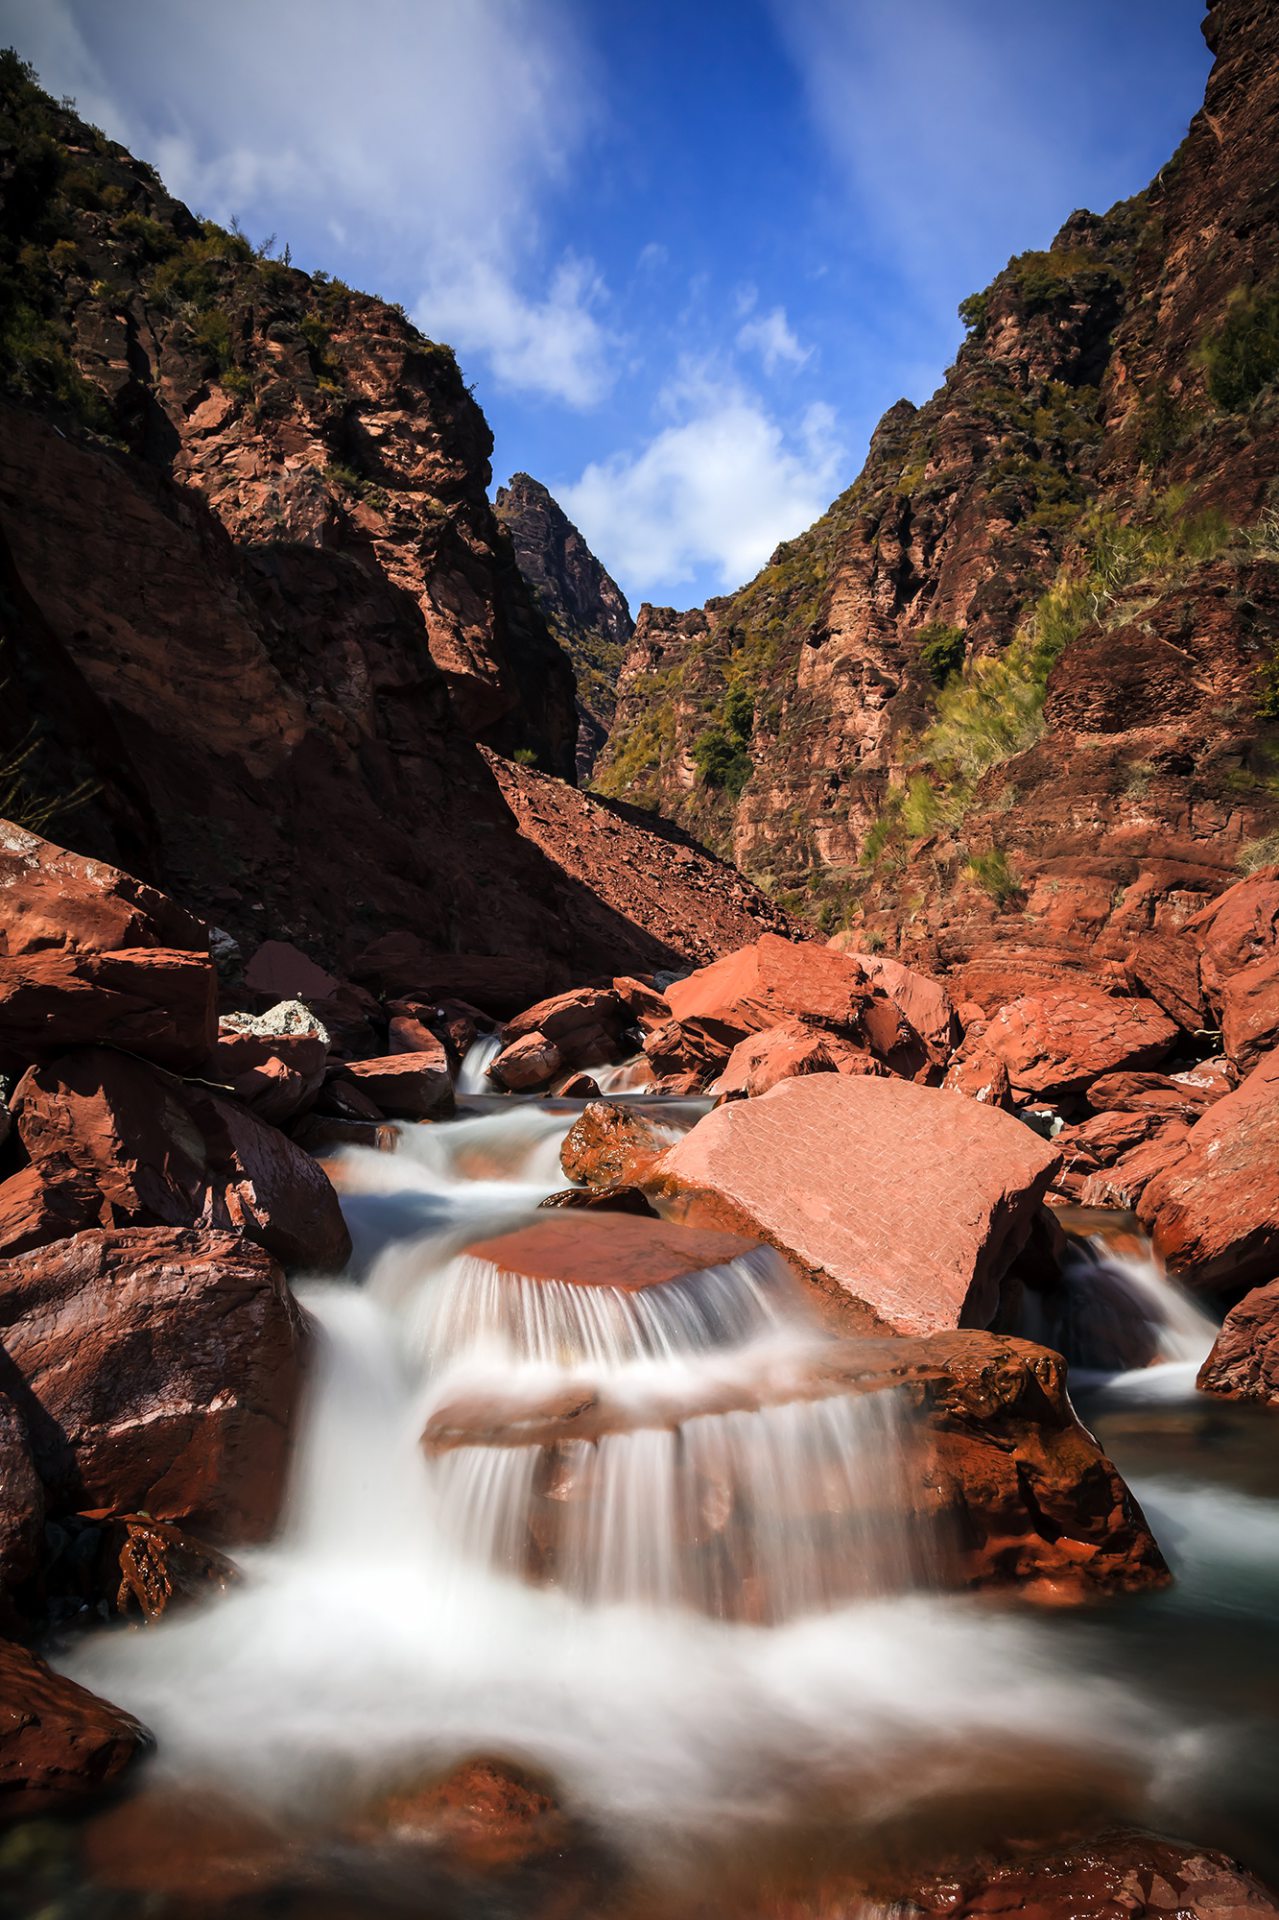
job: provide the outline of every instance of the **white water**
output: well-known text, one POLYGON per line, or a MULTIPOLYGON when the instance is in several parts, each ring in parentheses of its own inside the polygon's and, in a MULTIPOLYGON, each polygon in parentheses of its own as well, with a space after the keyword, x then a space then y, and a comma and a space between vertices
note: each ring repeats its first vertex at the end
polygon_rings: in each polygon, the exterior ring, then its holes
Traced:
POLYGON ((1215 1341, 1219 1324, 1166 1272, 1151 1250, 1142 1255, 1121 1253, 1096 1236, 1086 1252, 1075 1253, 1066 1267, 1064 1295, 1046 1310, 1043 1301, 1027 1293, 1023 1329, 1028 1337, 1063 1351, 1070 1360, 1072 1378, 1078 1386, 1105 1383, 1108 1396, 1147 1400, 1177 1398, 1193 1390, 1196 1373, 1215 1341), (1124 1359, 1130 1356, 1138 1363, 1125 1368, 1124 1359))
POLYGON ((349 1155, 343 1201, 359 1216, 367 1284, 315 1283, 299 1290, 318 1327, 317 1358, 284 1533, 271 1547, 246 1556, 243 1588, 146 1632, 85 1639, 66 1664, 77 1678, 139 1714, 159 1736, 161 1770, 315 1817, 483 1750, 541 1766, 636 1855, 663 1867, 803 1815, 836 1794, 848 1832, 870 1837, 920 1809, 1039 1794, 1048 1804, 1104 1781, 1107 1817, 1152 1817, 1179 1794, 1186 1768, 1213 1765, 1205 1734, 1183 1730, 1115 1677, 1092 1676, 1026 1617, 923 1591, 911 1530, 892 1525, 902 1413, 886 1395, 671 1416, 686 1391, 740 1390, 799 1357, 814 1336, 761 1266, 734 1262, 699 1300, 691 1287, 665 1307, 605 1288, 548 1301, 535 1314, 459 1255, 460 1245, 526 1218, 536 1197, 562 1182, 555 1155, 572 1114, 518 1105, 482 1119, 405 1130, 400 1153, 349 1155), (456 1394, 484 1392, 491 1403, 565 1384, 595 1389, 642 1420, 594 1446, 465 1445, 428 1459, 420 1443, 425 1420, 456 1394), (550 1586, 529 1562, 530 1514, 558 1503, 550 1586))
POLYGON ((488 1068, 501 1049, 500 1035, 480 1035, 473 1041, 460 1065, 456 1082, 456 1093, 463 1097, 496 1092, 495 1083, 488 1078, 488 1068))

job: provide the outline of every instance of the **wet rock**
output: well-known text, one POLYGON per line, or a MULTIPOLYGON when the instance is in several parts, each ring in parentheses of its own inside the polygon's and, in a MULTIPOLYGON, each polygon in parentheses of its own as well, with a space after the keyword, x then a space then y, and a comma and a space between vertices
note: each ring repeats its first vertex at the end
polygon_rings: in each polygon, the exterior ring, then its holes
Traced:
POLYGON ((782 1080, 818 1072, 886 1074, 889 1070, 873 1053, 833 1033, 793 1020, 748 1036, 736 1045, 714 1086, 719 1095, 741 1094, 757 1098, 782 1080))
POLYGON ((316 1100, 316 1116, 367 1126, 383 1123, 384 1113, 367 1091, 348 1074, 345 1063, 337 1071, 332 1070, 316 1100))
POLYGON ((33 1653, 11 1642, 0 1642, 0 1821, 24 1819, 72 1808, 110 1787, 151 1744, 150 1736, 136 1719, 53 1671, 33 1653))
POLYGON ((560 1164, 567 1178, 584 1187, 643 1186, 656 1164, 671 1143, 669 1135, 646 1116, 625 1105, 593 1100, 574 1122, 561 1144, 560 1164))
MULTIPOLYGON (((858 1484, 859 1497, 883 1503, 882 1522, 906 1530, 909 1545, 894 1562, 900 1583, 911 1584, 910 1565, 943 1590, 1012 1588, 1051 1604, 1080 1603, 1098 1594, 1160 1588, 1169 1577, 1157 1544, 1120 1476, 1072 1411, 1061 1356, 1020 1339, 973 1330, 928 1336, 838 1340, 783 1360, 758 1376, 708 1377, 676 1404, 648 1409, 599 1387, 581 1386, 523 1398, 473 1395, 435 1408, 422 1440, 428 1456, 474 1446, 537 1448, 541 1456, 531 1478, 524 1576, 553 1579, 589 1449, 609 1435, 676 1427, 712 1414, 752 1413, 768 1406, 894 1392, 913 1410, 914 1420, 887 1462, 858 1484)), ((858 1590, 859 1570, 846 1530, 830 1521, 832 1491, 816 1473, 810 1485, 811 1508, 801 1503, 779 1519, 804 1531, 816 1523, 829 1553, 828 1578, 832 1594, 858 1590)), ((684 1544, 699 1556, 727 1526, 734 1496, 727 1490, 701 1516, 684 1544)), ((748 1619, 761 1597, 735 1578, 716 1586, 716 1611, 748 1619)))
POLYGON ((562 1855, 577 1836, 548 1780, 502 1759, 477 1758, 463 1762, 444 1777, 392 1793, 362 1823, 366 1830, 387 1832, 400 1840, 424 1842, 452 1863, 489 1874, 562 1855))
POLYGON ((132 1057, 103 1049, 86 1049, 26 1074, 14 1095, 15 1118, 24 1147, 46 1181, 59 1182, 66 1176, 92 1180, 102 1198, 98 1216, 103 1225, 201 1226, 242 1231, 289 1265, 329 1269, 344 1265, 351 1247, 337 1200, 323 1170, 283 1134, 257 1120, 247 1109, 199 1084, 181 1082, 132 1057))
POLYGON ((660 1217, 641 1189, 631 1185, 616 1184, 599 1187, 569 1188, 556 1191, 538 1203, 540 1208, 553 1209, 598 1210, 623 1213, 655 1219, 660 1217))
POLYGON ((33 1457, 25 1421, 14 1400, 0 1390, 0 1627, 14 1625, 17 1595, 37 1571, 42 1545, 44 1517, 44 1492, 33 1457))
POLYGON ((526 1036, 540 1035, 554 1044, 565 1067, 583 1069, 610 1063, 620 1055, 625 1013, 621 999, 611 990, 580 988, 540 1002, 507 1023, 502 1032, 504 1050, 526 1036))
POLYGON ((107 863, 74 854, 11 822, 0 820, 0 952, 9 958, 51 951, 86 954, 143 948, 163 948, 205 955, 209 949, 208 932, 203 922, 160 892, 107 863))
POLYGON ((563 1067, 563 1059, 557 1044, 539 1031, 524 1033, 495 1056, 488 1069, 489 1077, 500 1087, 517 1092, 532 1091, 546 1086, 563 1067))
POLYGON ((175 1069, 194 1069, 206 1060, 216 1039, 216 970, 207 955, 153 947, 105 952, 46 949, 5 959, 0 967, 0 1061, 18 1067, 72 1047, 106 1042, 175 1069))
POLYGON ((1279 1279, 1253 1289, 1228 1313, 1212 1350, 1196 1378, 1200 1390, 1232 1399, 1254 1400, 1279 1407, 1279 1279))
POLYGON ((553 1097, 578 1100, 598 1100, 601 1096, 599 1084, 591 1075, 583 1072, 574 1072, 553 1083, 550 1091, 553 1097))
MULTIPOLYGON (((911 1913, 946 1920, 973 1920, 992 1913, 1022 1914, 1030 1920, 1115 1920, 1122 1915, 1167 1916, 1167 1920, 1259 1920, 1279 1912, 1275 1897, 1243 1866, 1223 1854, 1143 1832, 1120 1830, 1028 1856, 987 1857, 891 1889, 893 1899, 911 1913)), ((838 1920, 864 1912, 865 1889, 859 1890, 855 1903, 821 1907, 822 1920, 838 1920)), ((887 1886, 874 1889, 881 1899, 890 1896, 887 1886)), ((804 1920, 801 1907, 785 1919, 804 1920)))
POLYGON ((0 1263, 0 1336, 5 1354, 2 1384, 22 1413, 52 1514, 98 1509, 177 1523, 211 1542, 263 1539, 270 1533, 279 1511, 299 1390, 304 1322, 277 1266, 262 1249, 230 1234, 154 1229, 86 1232, 0 1263))
POLYGON ((1171 1052, 1179 1031, 1152 1001, 1111 996, 1095 986, 1083 984, 1020 998, 998 1009, 971 1051, 965 1046, 961 1058, 1005 1066, 1014 1100, 1025 1101, 1042 1095, 1056 1099, 1084 1091, 1094 1079, 1119 1070, 1156 1066, 1171 1052))
POLYGON ((86 1596, 114 1615, 155 1623, 175 1605, 209 1598, 212 1594, 228 1591, 242 1577, 232 1559, 175 1526, 141 1514, 127 1514, 91 1524, 94 1544, 92 1588, 86 1596))
POLYGON ((705 1117, 666 1154, 649 1182, 693 1217, 758 1237, 779 1249, 811 1287, 834 1322, 849 1331, 929 1332, 988 1323, 997 1308, 1001 1278, 1027 1240, 1058 1162, 1056 1154, 1021 1123, 990 1108, 901 1080, 824 1074, 784 1081, 760 1099, 726 1104, 705 1117))
POLYGON ((1178 1157, 1151 1179, 1140 1198, 1139 1216, 1171 1270, 1205 1287, 1238 1287, 1265 1283, 1279 1274, 1279 1052, 1266 1055, 1235 1091, 1214 1103, 1180 1143, 1178 1157))
POLYGON ((453 1106, 453 1082, 443 1044, 433 1035, 427 1035, 428 1047, 418 1052, 397 1052, 381 1058, 347 1063, 344 1079, 350 1081, 384 1113, 406 1119, 434 1118, 451 1113, 453 1106))
POLYGON ((759 1243, 744 1236, 596 1210, 585 1217, 577 1213, 554 1212, 544 1221, 536 1221, 509 1233, 469 1244, 467 1253, 505 1273, 532 1280, 554 1280, 570 1286, 619 1288, 630 1291, 663 1285, 710 1267, 723 1265, 751 1251, 759 1243))

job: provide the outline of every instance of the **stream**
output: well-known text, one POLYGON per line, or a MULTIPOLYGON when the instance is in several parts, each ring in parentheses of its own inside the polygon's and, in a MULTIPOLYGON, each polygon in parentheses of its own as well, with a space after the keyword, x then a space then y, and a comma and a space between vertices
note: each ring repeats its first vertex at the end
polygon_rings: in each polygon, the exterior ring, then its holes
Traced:
MULTIPOLYGON (((1279 1494, 1271 1416, 1196 1396, 1193 1381, 1213 1324, 1147 1263, 1099 1264, 1159 1324, 1162 1364, 1135 1374, 1072 1380, 1076 1405, 1135 1491, 1178 1578, 1169 1591, 1061 1613, 938 1591, 910 1524, 884 1525, 901 1438, 892 1393, 704 1412, 707 1395, 799 1365, 823 1336, 774 1255, 747 1256, 666 1294, 521 1281, 462 1248, 519 1227, 562 1181, 558 1145, 579 1108, 564 1102, 478 1097, 452 1123, 404 1127, 398 1153, 345 1149, 339 1179, 356 1249, 351 1278, 297 1284, 317 1331, 315 1364, 283 1531, 269 1546, 241 1554, 240 1588, 145 1631, 102 1629, 68 1644, 57 1665, 147 1722, 159 1742, 146 1776, 268 1813, 322 1857, 378 1798, 480 1753, 543 1770, 637 1875, 668 1890, 821 1835, 854 1864, 944 1843, 1058 1832, 1065 1817, 1135 1822, 1235 1853, 1258 1873, 1279 1879, 1273 1808, 1279 1792, 1279 1494), (615 1411, 615 1431, 570 1462, 564 1488, 536 1486, 537 1448, 509 1430, 528 1407, 591 1390, 615 1411), (687 1503, 746 1486, 753 1522, 707 1551, 687 1503), (823 1529, 797 1518, 815 1481, 823 1487, 823 1529), (643 1425, 646 1412, 693 1406, 686 1424, 643 1425), (434 1453, 421 1446, 432 1420, 453 1437, 434 1453), (555 1568, 553 1586, 529 1576, 538 1552, 555 1568)), ((710 1103, 647 1099, 643 1107, 676 1137, 710 1103)), ((376 1883, 370 1867, 368 1913, 415 1911, 376 1883)), ((343 1874, 362 1871, 345 1842, 343 1874)))

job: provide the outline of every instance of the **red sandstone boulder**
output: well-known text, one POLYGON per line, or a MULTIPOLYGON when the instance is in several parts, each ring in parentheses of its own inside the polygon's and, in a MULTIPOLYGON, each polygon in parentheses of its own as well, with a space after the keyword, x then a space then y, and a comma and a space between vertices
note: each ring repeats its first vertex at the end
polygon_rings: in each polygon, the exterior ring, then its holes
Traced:
POLYGON ((0 1263, 0 1342, 22 1385, 30 1443, 52 1512, 97 1509, 175 1522, 212 1541, 262 1539, 278 1518, 298 1394, 304 1323, 278 1268, 263 1250, 229 1234, 147 1229, 85 1233, 0 1263))
POLYGON ((1192 934, 1184 930, 1177 932, 1151 932, 1141 935, 1124 960, 1124 970, 1131 990, 1149 998, 1186 1033, 1196 1034, 1208 1025, 1207 1008, 1200 978, 1198 950, 1192 934))
POLYGON ((1182 933, 1198 946, 1201 979, 1208 1004, 1220 1014, 1223 1010, 1223 999, 1229 982, 1258 961, 1274 956, 1279 946, 1279 869, 1271 868, 1243 879, 1220 895, 1188 922, 1182 933))
POLYGON ((544 1087, 560 1072, 564 1064, 558 1045, 543 1034, 535 1031, 523 1034, 495 1056, 489 1067, 489 1076, 498 1086, 513 1091, 529 1091, 544 1087))
POLYGON ((564 1137, 560 1158, 563 1171, 569 1180, 586 1187, 642 1186, 671 1142, 671 1134, 631 1107, 594 1100, 587 1105, 564 1137))
POLYGON ((91 1558, 86 1598, 121 1617, 154 1623, 176 1606, 226 1592, 240 1581, 240 1571, 227 1556, 171 1524, 153 1519, 148 1515, 131 1514, 90 1522, 97 1551, 91 1558))
POLYGON ((28 1073, 15 1091, 12 1108, 23 1145, 46 1182, 89 1178, 102 1196, 97 1218, 104 1225, 200 1226, 241 1231, 291 1266, 331 1269, 345 1265, 351 1246, 335 1193, 320 1166, 282 1134, 258 1121, 245 1109, 197 1084, 178 1081, 131 1056, 90 1048, 28 1073))
POLYGON ((397 1052, 381 1058, 347 1063, 344 1075, 384 1113, 407 1119, 435 1118, 453 1111, 453 1083, 444 1046, 434 1035, 427 1034, 428 1047, 419 1052, 397 1052))
POLYGON ((1207 1287, 1258 1285, 1279 1276, 1279 1052, 1268 1053, 1236 1091, 1216 1102, 1191 1128, 1174 1163, 1151 1179, 1140 1199, 1139 1217, 1171 1269, 1207 1287))
POLYGON ((971 1053, 964 1048, 966 1058, 1005 1065, 1013 1097, 1020 1102, 1040 1096, 1056 1098, 1084 1091, 1093 1080, 1117 1070, 1155 1066, 1167 1056, 1176 1041, 1179 1030, 1151 1000, 1114 997, 1093 986, 1083 984, 1022 997, 1001 1008, 988 1023, 971 1053))
POLYGON ((433 1052, 437 1045, 443 1046, 443 1037, 437 1034, 416 1014, 396 1014, 388 1023, 387 1042, 391 1054, 420 1054, 433 1052))
POLYGON ((1088 1207, 1120 1208, 1126 1210, 1137 1208, 1148 1185, 1156 1176, 1167 1172, 1184 1156, 1191 1129, 1187 1122, 1167 1117, 1160 1126, 1143 1139, 1129 1145, 1108 1165, 1100 1163, 1093 1169, 1084 1169, 1077 1193, 1078 1204, 1088 1207))
POLYGON ((1243 1072, 1250 1071, 1264 1053, 1279 1045, 1279 949, 1272 954, 1253 963, 1228 979, 1223 986, 1221 1000, 1222 1042, 1227 1057, 1243 1072))
POLYGON ((627 1024, 643 1033, 663 1024, 670 1018, 670 1007, 665 997, 654 988, 642 981, 629 976, 619 976, 612 981, 613 991, 622 1004, 627 1024))
POLYGON ((10 822, 0 820, 0 955, 9 958, 51 950, 85 954, 143 948, 174 949, 207 956, 209 945, 207 926, 161 893, 108 864, 76 855, 10 822))
POLYGON ((885 1074, 890 1070, 872 1053, 837 1034, 793 1020, 748 1036, 736 1045, 714 1087, 720 1095, 742 1094, 755 1098, 785 1079, 820 1072, 885 1074))
POLYGON ((25 1421, 14 1401, 0 1391, 0 1625, 13 1624, 15 1596, 37 1570, 42 1545, 44 1516, 44 1493, 33 1456, 25 1421))
POLYGON ((862 1013, 872 997, 861 964, 826 947, 765 934, 754 944, 711 963, 667 987, 665 996, 674 1019, 682 1024, 695 1019, 722 1033, 733 1044, 750 1033, 764 1030, 791 1016, 802 1017, 815 1024, 857 1033, 862 1013))
POLYGON ((686 1093, 704 1090, 716 1080, 726 1065, 737 1039, 735 1031, 712 1021, 694 1018, 685 1020, 670 1020, 661 1025, 649 1028, 644 1037, 644 1053, 655 1075, 659 1077, 666 1090, 686 1093))
POLYGON ((1136 1151, 1149 1148, 1169 1126, 1183 1133, 1187 1130, 1175 1112, 1153 1108, 1140 1108, 1131 1111, 1117 1110, 1098 1113, 1078 1125, 1063 1129, 1054 1142, 1063 1162, 1054 1182, 1054 1194, 1085 1205, 1083 1197, 1085 1187, 1099 1172, 1124 1166, 1136 1151))
POLYGON ((91 1172, 59 1161, 50 1166, 28 1165, 0 1184, 0 1256, 11 1256, 51 1242, 91 1226, 110 1224, 110 1210, 91 1172))
POLYGON ((984 1053, 979 1046, 969 1057, 960 1056, 952 1062, 942 1083, 946 1091, 957 1092, 982 1104, 1010 1112, 1014 1105, 1008 1071, 1003 1061, 993 1054, 984 1053))
POLYGON ((197 1067, 207 1059, 216 1038, 216 971, 208 955, 152 947, 104 952, 83 952, 50 948, 0 960, 0 1061, 20 1067, 73 1046, 108 1043, 179 1070, 197 1067))
POLYGON ((261 1016, 238 1014, 223 1017, 219 1024, 218 1041, 208 1072, 264 1120, 278 1125, 307 1111, 323 1084, 329 1056, 329 1038, 325 1028, 300 1001, 285 1001, 261 1016))
POLYGON ((1213 1348, 1198 1374, 1197 1385, 1202 1390, 1233 1399, 1249 1399, 1279 1407, 1279 1279, 1251 1290, 1227 1315, 1213 1348))
MULTIPOLYGON (((365 1832, 388 1833, 400 1841, 425 1843, 444 1860, 475 1873, 502 1873, 546 1860, 562 1863, 567 1849, 581 1838, 560 1807, 549 1782, 503 1760, 479 1758, 462 1763, 442 1779, 398 1790, 382 1802, 363 1822, 365 1832)), ((574 1898, 570 1912, 582 1912, 574 1898)))
POLYGON ((851 1331, 920 1333, 987 1324, 998 1306, 1001 1277, 1026 1243, 1057 1165, 1057 1156, 1039 1137, 1009 1115, 898 1079, 822 1074, 784 1081, 760 1099, 727 1103, 705 1117, 663 1157, 652 1178, 688 1214, 764 1240, 779 1249, 816 1291, 835 1323, 851 1331))
POLYGON ((862 1016, 862 1027, 869 1044, 893 1071, 912 1078, 931 1068, 945 1068, 960 1038, 960 1027, 950 996, 940 984, 888 957, 862 953, 852 953, 872 988, 872 997, 862 1016))
POLYGON ((1173 1076, 1154 1073, 1116 1073, 1104 1075, 1092 1083, 1087 1092, 1087 1103, 1097 1112, 1155 1113, 1186 1119, 1197 1119, 1217 1100, 1233 1090, 1238 1080, 1221 1061, 1207 1061, 1200 1067, 1173 1076))
POLYGON ((582 988, 544 1000, 517 1016, 504 1027, 502 1037, 504 1049, 528 1035, 540 1034, 555 1045, 565 1067, 581 1069, 608 1064, 619 1057, 626 1016, 621 999, 611 990, 582 988))
POLYGON ((68 1809, 110 1786, 151 1743, 149 1734, 134 1718, 55 1672, 33 1653, 9 1641, 0 1645, 0 1821, 26 1819, 68 1809))

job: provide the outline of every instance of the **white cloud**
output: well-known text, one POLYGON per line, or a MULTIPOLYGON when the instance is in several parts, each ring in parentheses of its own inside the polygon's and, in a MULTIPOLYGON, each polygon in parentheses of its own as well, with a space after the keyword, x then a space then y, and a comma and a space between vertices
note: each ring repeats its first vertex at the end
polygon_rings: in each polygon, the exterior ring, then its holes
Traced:
POLYGON ((235 216, 256 241, 273 229, 302 265, 329 266, 334 235, 347 235, 346 278, 363 270, 367 285, 448 316, 446 335, 463 355, 483 355, 503 382, 587 406, 607 391, 614 338, 597 317, 604 295, 594 271, 574 259, 545 262, 540 218, 547 197, 570 179, 600 94, 570 6, 554 0, 303 0, 223 0, 214 8, 199 0, 6 0, 7 31, 54 93, 74 92, 84 113, 156 165, 174 192, 222 223, 235 216), (395 285, 387 287, 386 259, 395 261, 395 285))
POLYGON ((737 344, 740 350, 757 353, 767 375, 772 376, 782 364, 798 368, 808 360, 811 350, 803 347, 789 324, 784 307, 777 306, 767 313, 746 322, 737 333, 737 344))
POLYGON ((639 449, 589 464, 576 484, 559 489, 559 497, 589 543, 637 599, 673 591, 709 567, 723 591, 739 586, 756 572, 779 541, 800 532, 824 510, 837 487, 847 457, 835 434, 835 416, 825 404, 812 405, 790 429, 770 412, 758 394, 740 382, 686 366, 665 399, 677 417, 639 449))
POLYGON ((524 298, 501 268, 486 258, 461 261, 454 272, 433 276, 413 315, 423 331, 486 355, 497 380, 507 387, 549 396, 581 409, 595 405, 607 394, 615 376, 613 349, 617 338, 602 324, 593 309, 605 302, 605 288, 589 263, 568 256, 558 265, 544 299, 524 298))

